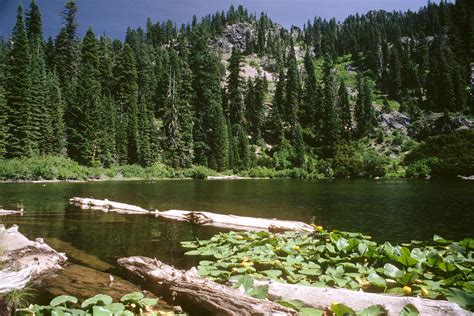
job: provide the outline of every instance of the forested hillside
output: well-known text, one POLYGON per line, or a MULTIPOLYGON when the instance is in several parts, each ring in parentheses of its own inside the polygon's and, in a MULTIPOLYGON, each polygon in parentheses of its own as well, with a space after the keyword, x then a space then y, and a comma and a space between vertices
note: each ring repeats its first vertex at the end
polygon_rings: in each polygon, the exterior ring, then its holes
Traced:
POLYGON ((81 39, 78 34, 77 5, 69 0, 62 14, 62 27, 55 38, 44 39, 40 9, 33 0, 25 11, 20 7, 10 38, 0 42, 0 158, 12 159, 52 155, 66 156, 82 165, 107 168, 119 165, 140 165, 144 167, 162 164, 174 169, 183 169, 198 165, 219 171, 232 170, 243 175, 266 176, 273 171, 292 169, 291 175, 301 177, 369 177, 426 176, 433 170, 452 170, 448 175, 474 174, 474 133, 456 131, 471 128, 474 105, 470 88, 471 64, 474 60, 474 2, 466 0, 428 4, 417 12, 396 12, 372 11, 366 14, 349 16, 344 21, 326 20, 317 17, 300 28, 286 29, 274 22, 265 14, 250 14, 240 5, 179 26, 171 21, 153 23, 149 18, 145 28, 127 29, 124 41, 97 34, 90 27, 81 39), (429 137, 450 137, 462 160, 462 170, 439 167, 445 161, 431 152, 415 155, 423 158, 404 160, 405 155, 412 150, 422 151, 434 146, 417 147, 429 137))

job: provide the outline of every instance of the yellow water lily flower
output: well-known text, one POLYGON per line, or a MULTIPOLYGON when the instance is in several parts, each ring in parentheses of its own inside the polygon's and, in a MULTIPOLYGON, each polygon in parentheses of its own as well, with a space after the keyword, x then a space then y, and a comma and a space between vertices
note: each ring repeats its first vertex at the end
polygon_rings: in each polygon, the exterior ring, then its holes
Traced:
POLYGON ((402 288, 404 295, 410 295, 412 294, 412 290, 411 287, 407 286, 405 286, 402 288))

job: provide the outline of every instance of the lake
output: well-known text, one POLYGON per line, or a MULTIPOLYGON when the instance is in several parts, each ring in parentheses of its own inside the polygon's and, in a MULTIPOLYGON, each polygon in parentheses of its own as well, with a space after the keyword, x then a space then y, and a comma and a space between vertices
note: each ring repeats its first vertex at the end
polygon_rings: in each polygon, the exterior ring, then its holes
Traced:
POLYGON ((312 220, 317 224, 332 229, 361 232, 372 236, 376 241, 404 242, 414 239, 431 239, 434 233, 453 240, 474 236, 474 181, 374 180, 310 180, 235 180, 229 181, 164 180, 160 181, 117 181, 77 183, 15 184, 0 184, 0 208, 15 209, 22 204, 26 212, 22 215, 0 216, 0 222, 7 225, 18 224, 21 230, 28 238, 42 237, 59 239, 84 252, 95 256, 108 263, 115 264, 116 259, 123 256, 142 255, 154 257, 179 267, 187 268, 195 264, 195 258, 185 257, 179 241, 200 238, 207 238, 220 231, 211 227, 199 227, 190 224, 159 220, 149 216, 116 214, 85 210, 69 206, 68 199, 75 196, 107 199, 141 206, 148 209, 174 209, 195 210, 304 221, 308 223, 312 220))

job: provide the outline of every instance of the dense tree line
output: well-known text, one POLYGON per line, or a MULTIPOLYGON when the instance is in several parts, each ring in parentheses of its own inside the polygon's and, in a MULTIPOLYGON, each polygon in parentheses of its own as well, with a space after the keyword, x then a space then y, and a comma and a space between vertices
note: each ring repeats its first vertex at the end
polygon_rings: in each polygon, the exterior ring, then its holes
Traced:
POLYGON ((73 0, 67 1, 62 16, 62 26, 56 38, 43 39, 41 12, 33 0, 25 13, 19 5, 16 22, 8 42, 0 42, 0 157, 10 158, 50 154, 67 156, 82 164, 92 166, 109 166, 119 164, 137 164, 148 166, 158 162, 177 168, 201 165, 218 170, 243 170, 259 164, 270 165, 275 168, 304 167, 312 157, 333 158, 341 144, 373 136, 377 126, 376 113, 372 103, 374 89, 399 102, 403 110, 413 115, 422 111, 473 112, 472 103, 468 92, 469 62, 474 60, 474 10, 470 1, 430 3, 418 12, 375 12, 351 16, 342 22, 318 18, 305 24, 303 30, 280 28, 263 13, 258 17, 241 6, 206 16, 179 27, 171 21, 154 23, 149 18, 144 29, 127 29, 124 41, 96 35, 90 27, 83 38, 79 38, 77 16, 78 8, 73 0), (222 34, 227 24, 244 23, 251 25, 256 32, 246 34, 244 51, 233 49, 226 69, 216 51, 209 43, 222 34), (257 77, 245 80, 241 75, 244 56, 254 54, 276 60, 273 79, 260 72, 257 77), (357 71, 357 82, 351 94, 343 77, 338 75, 337 58, 350 54, 357 71), (263 152, 271 159, 271 163, 258 161, 263 152), (298 60, 296 50, 304 52, 304 59, 298 60))

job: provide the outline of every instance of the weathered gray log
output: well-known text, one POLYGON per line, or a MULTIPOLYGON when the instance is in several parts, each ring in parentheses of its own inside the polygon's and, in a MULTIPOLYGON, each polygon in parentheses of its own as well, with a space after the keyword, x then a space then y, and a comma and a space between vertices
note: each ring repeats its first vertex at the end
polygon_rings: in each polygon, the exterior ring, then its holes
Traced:
POLYGON ((31 241, 18 231, 18 226, 15 225, 8 229, 0 224, 0 247, 4 253, 0 253, 0 265, 2 268, 2 277, 0 277, 0 293, 15 289, 19 289, 25 286, 31 280, 35 280, 60 269, 67 259, 65 255, 57 252, 46 244, 40 238, 35 241, 31 241))
POLYGON ((16 210, 8 210, 0 209, 0 215, 8 215, 19 214, 23 214, 23 209, 15 211, 16 210))
POLYGON ((421 315, 472 315, 474 314, 463 309, 458 305, 447 301, 433 300, 416 297, 411 297, 369 293, 344 289, 328 288, 321 288, 301 285, 287 284, 274 281, 267 281, 255 280, 254 285, 268 285, 269 299, 273 300, 286 299, 294 300, 295 299, 302 301, 308 306, 323 309, 330 307, 333 302, 345 304, 357 311, 362 310, 368 307, 376 304, 380 304, 388 311, 388 315, 399 315, 402 310, 406 305, 411 304, 415 306, 419 311, 421 315))
POLYGON ((155 216, 172 220, 192 222, 196 224, 213 226, 232 229, 245 230, 266 230, 274 232, 293 231, 305 231, 310 232, 314 230, 312 226, 302 222, 294 221, 271 219, 218 214, 209 212, 185 211, 181 210, 155 211, 149 211, 140 207, 132 205, 105 200, 101 200, 75 197, 70 199, 70 203, 85 209, 101 210, 106 212, 111 211, 124 214, 150 214, 155 216))
POLYGON ((142 281, 153 288, 155 294, 162 296, 172 304, 177 304, 181 306, 186 310, 191 310, 217 315, 294 315, 296 311, 267 300, 257 299, 244 294, 237 289, 231 288, 197 276, 193 273, 187 273, 181 270, 178 270, 155 259, 143 257, 129 257, 119 259, 118 264, 134 277, 142 281))

